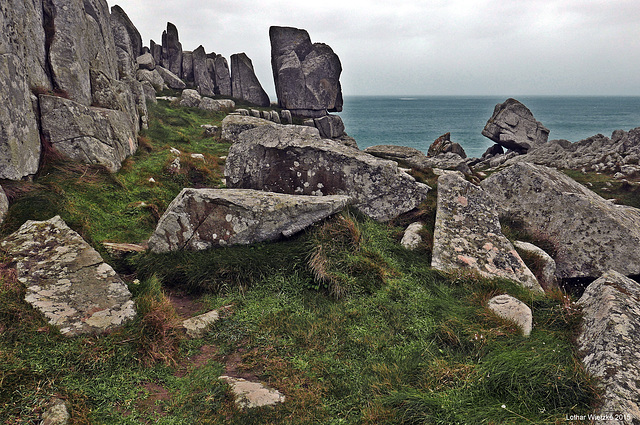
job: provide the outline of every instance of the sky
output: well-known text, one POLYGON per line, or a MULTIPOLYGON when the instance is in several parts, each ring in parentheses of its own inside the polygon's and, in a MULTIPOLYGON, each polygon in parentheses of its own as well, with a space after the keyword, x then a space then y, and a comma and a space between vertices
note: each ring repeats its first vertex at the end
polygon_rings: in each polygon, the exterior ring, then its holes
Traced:
POLYGON ((640 6, 637 0, 328 0, 320 1, 274 0, 107 0, 110 6, 120 4, 141 33, 145 46, 152 39, 159 44, 168 20, 177 26, 183 50, 193 50, 202 44, 206 51, 221 54, 229 59, 231 54, 245 52, 252 60, 256 74, 268 94, 275 100, 275 92, 270 62, 269 27, 273 25, 301 28, 308 30, 312 41, 328 44, 340 58, 343 69, 341 82, 344 95, 493 95, 508 96, 543 95, 640 95, 640 6))

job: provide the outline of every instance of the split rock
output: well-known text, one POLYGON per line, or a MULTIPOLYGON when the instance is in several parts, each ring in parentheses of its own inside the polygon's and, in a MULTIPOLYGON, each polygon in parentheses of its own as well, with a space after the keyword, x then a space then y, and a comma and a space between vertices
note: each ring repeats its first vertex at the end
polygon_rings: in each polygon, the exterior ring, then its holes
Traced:
POLYGON ((617 420, 607 421, 601 423, 620 425, 640 422, 640 365, 637 358, 640 348, 640 284, 614 271, 608 271, 598 279, 589 285, 578 302, 582 308, 583 316, 582 329, 577 339, 580 355, 587 371, 594 376, 599 378, 604 389, 604 403, 596 414, 603 415, 623 414, 631 417, 629 421, 617 420))
POLYGON ((185 249, 190 250, 203 250, 218 246, 237 244, 247 244, 277 239, 282 236, 289 237, 316 222, 346 208, 349 198, 345 196, 315 197, 283 194, 241 189, 187 189, 183 190, 171 203, 161 218, 149 242, 149 248, 154 252, 159 253, 185 249))
POLYGON ((532 290, 543 292, 535 277, 525 264, 507 238, 502 234, 496 206, 488 194, 479 187, 463 179, 458 173, 448 173, 438 178, 438 197, 432 260, 432 267, 439 270, 448 271, 456 269, 472 269, 486 277, 497 277, 511 279, 532 290))
POLYGON ((25 300, 42 313, 51 324, 59 327, 61 333, 67 336, 100 332, 118 327, 135 316, 134 303, 126 286, 116 273, 91 246, 86 243, 79 234, 69 228, 60 217, 56 216, 48 221, 28 221, 0 244, 15 264, 18 274, 18 280, 27 286, 25 300))
POLYGON ((537 233, 553 242, 556 249, 556 276, 561 279, 574 278, 597 278, 611 268, 627 276, 640 274, 640 209, 612 204, 559 171, 548 167, 521 162, 492 175, 480 184, 496 202, 501 214, 523 222, 527 231, 537 233))
POLYGON ((532 329, 532 313, 530 308, 523 302, 509 295, 500 295, 490 299, 488 303, 488 308, 502 318, 513 322, 520 327, 524 336, 529 336, 532 329))
POLYGON ((488 121, 482 131, 482 135, 486 137, 508 149, 512 149, 525 154, 529 149, 545 143, 548 141, 549 130, 536 120, 530 110, 525 105, 512 98, 508 98, 504 103, 496 105, 492 116, 488 121))
POLYGON ((332 140, 306 135, 291 126, 272 124, 241 132, 236 143, 231 146, 225 166, 225 177, 229 187, 246 188, 292 194, 315 195, 347 195, 352 198, 354 207, 363 213, 379 221, 386 221, 414 208, 426 198, 429 186, 416 182, 414 178, 399 169, 395 162, 380 159, 332 140))

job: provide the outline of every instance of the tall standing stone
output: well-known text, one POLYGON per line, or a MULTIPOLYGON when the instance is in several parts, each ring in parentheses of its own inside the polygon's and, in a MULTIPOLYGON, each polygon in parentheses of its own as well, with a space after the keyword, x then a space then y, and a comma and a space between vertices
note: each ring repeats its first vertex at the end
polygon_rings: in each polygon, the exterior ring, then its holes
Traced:
POLYGON ((341 87, 339 80, 342 68, 339 58, 328 45, 320 43, 312 43, 306 30, 289 27, 282 27, 272 26, 269 31, 271 44, 271 59, 275 85, 280 108, 291 110, 292 115, 316 118, 325 115, 327 111, 339 113, 342 109, 343 101, 341 87))
POLYGON ((167 28, 162 35, 162 66, 166 68, 179 77, 182 78, 182 44, 179 42, 178 31, 175 25, 169 22, 167 24, 167 28))
POLYGON ((182 71, 183 75, 182 76, 185 82, 194 83, 194 61, 193 63, 194 57, 193 52, 189 51, 184 51, 183 54, 182 67, 182 71))
POLYGON ((135 73, 137 69, 137 64, 136 60, 142 53, 142 39, 140 34, 125 12, 121 7, 116 5, 111 8, 111 17, 110 21, 118 58, 118 69, 120 78, 135 78, 135 73))
POLYGON ((213 77, 215 84, 216 89, 216 93, 223 96, 231 96, 232 94, 231 75, 228 63, 226 59, 222 55, 218 54, 213 57, 213 69, 209 68, 210 73, 213 72, 213 77))
POLYGON ((153 57, 156 64, 162 66, 163 64, 162 44, 156 44, 154 40, 150 40, 150 53, 153 57))
POLYGON ((232 96, 238 99, 241 99, 258 106, 270 106, 270 99, 257 78, 251 61, 245 53, 239 53, 231 56, 231 69, 232 91, 232 96))
POLYGON ((215 85, 212 79, 207 66, 207 62, 208 58, 202 45, 193 51, 193 66, 194 82, 196 90, 203 96, 215 96, 215 85))

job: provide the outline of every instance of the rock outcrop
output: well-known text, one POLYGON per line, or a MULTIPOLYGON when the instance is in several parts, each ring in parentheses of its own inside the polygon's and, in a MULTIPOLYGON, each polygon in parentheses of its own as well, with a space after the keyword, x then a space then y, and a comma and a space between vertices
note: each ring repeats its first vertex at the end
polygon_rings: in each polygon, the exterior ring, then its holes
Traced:
POLYGON ((457 269, 468 269, 473 270, 486 277, 497 277, 511 279, 532 290, 543 292, 535 277, 522 260, 513 246, 502 233, 495 203, 483 189, 465 180, 458 173, 449 173, 441 176, 438 180, 438 197, 432 259, 432 267, 439 270, 450 271, 457 269))
POLYGON ((338 112, 342 111, 343 99, 339 80, 342 69, 339 58, 328 45, 320 43, 312 43, 309 35, 306 30, 289 27, 272 26, 269 31, 271 46, 271 61, 278 101, 281 108, 290 110, 293 115, 315 118, 326 115, 327 111, 332 112, 338 112))
POLYGON ((118 60, 118 70, 120 79, 128 78, 135 79, 137 68, 137 63, 136 59, 142 54, 142 39, 140 34, 123 9, 116 5, 111 8, 111 17, 110 22, 111 28, 114 38, 118 60))
POLYGON ((504 103, 496 105, 492 116, 488 121, 482 131, 482 135, 486 137, 508 149, 512 149, 521 153, 525 153, 531 149, 547 142, 549 130, 536 120, 530 110, 524 105, 515 99, 509 98, 504 103))
POLYGON ((215 96, 215 82, 211 77, 208 66, 208 59, 203 46, 199 46, 196 50, 193 51, 193 80, 197 91, 203 96, 215 96))
POLYGON ((450 152, 437 154, 437 156, 429 157, 422 152, 414 148, 394 145, 378 145, 369 147, 363 151, 374 156, 395 161, 401 165, 409 167, 422 172, 429 171, 434 168, 459 171, 467 175, 471 175, 471 170, 465 161, 460 155, 450 152))
POLYGON ((552 140, 529 151, 526 155, 513 158, 507 164, 523 161, 558 168, 601 172, 631 174, 640 172, 640 126, 627 132, 622 130, 615 130, 610 138, 600 134, 588 138, 574 143, 564 140, 552 140))
POLYGON ((521 162, 494 174, 482 182, 482 187, 498 204, 501 214, 523 222, 526 229, 552 241, 556 249, 555 258, 558 278, 597 278, 608 270, 613 269, 627 276, 640 274, 640 219, 640 209, 612 204, 560 172, 547 167, 521 162))
POLYGON ((594 423, 622 425, 640 423, 640 365, 638 361, 640 334, 640 284, 614 271, 608 271, 588 286, 578 303, 582 308, 583 316, 582 329, 577 339, 579 352, 586 370, 592 375, 600 379, 600 383, 604 390, 603 403, 595 414, 612 417, 608 420, 598 421, 594 423))
POLYGON ((255 74, 252 62, 245 53, 239 53, 231 56, 231 72, 232 94, 233 98, 241 99, 257 106, 270 106, 270 100, 266 92, 265 92, 255 74))
POLYGON ((247 244, 291 236, 312 224, 341 210, 347 205, 349 199, 345 196, 316 197, 292 195, 240 189, 183 189, 179 195, 173 200, 161 218, 149 242, 149 248, 157 253, 179 250, 203 250, 218 246, 238 244, 247 244))
POLYGON ((350 196, 356 209, 376 220, 386 221, 414 208, 426 198, 428 186, 417 182, 409 175, 399 170, 395 162, 380 159, 344 145, 339 142, 303 134, 291 126, 274 124, 261 126, 242 132, 238 137, 238 141, 231 146, 225 168, 227 186, 237 188, 248 188, 283 193, 321 196, 338 194, 350 196))
POLYGON ((227 60, 223 56, 218 54, 212 58, 213 62, 213 76, 215 84, 216 90, 216 94, 223 96, 231 96, 232 94, 231 74, 227 60))
POLYGON ((99 254, 84 241, 82 237, 68 227, 60 217, 55 217, 44 222, 28 221, 16 232, 5 239, 0 245, 8 254, 17 270, 19 281, 27 286, 25 300, 42 313, 51 324, 60 328, 60 332, 67 336, 100 332, 120 326, 135 316, 134 303, 125 284, 108 264, 104 263, 99 254))
POLYGON ((121 111, 100 108, 88 107, 70 100, 54 96, 40 95, 40 102, 42 134, 54 147, 57 151, 72 159, 91 164, 101 164, 107 167, 113 173, 120 169, 122 161, 137 150, 138 143, 136 133, 132 130, 128 115, 121 111))
POLYGON ((169 22, 167 24, 167 28, 162 35, 162 47, 161 51, 163 67, 170 71, 179 78, 182 76, 182 63, 183 59, 182 46, 179 40, 178 31, 175 25, 169 22))
POLYGON ((513 322, 521 329, 524 336, 529 336, 531 332, 533 319, 531 309, 524 303, 516 298, 506 294, 491 298, 488 303, 488 308, 501 318, 513 322))

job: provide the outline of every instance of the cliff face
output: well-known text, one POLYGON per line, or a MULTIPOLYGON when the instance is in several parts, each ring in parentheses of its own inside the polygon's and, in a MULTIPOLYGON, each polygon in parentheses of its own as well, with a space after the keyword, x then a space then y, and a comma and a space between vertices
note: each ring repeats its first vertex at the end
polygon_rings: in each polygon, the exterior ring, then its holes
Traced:
MULTIPOLYGON (((120 8, 115 8, 112 16, 105 0, 7 0, 0 5, 0 97, 7 102, 0 112, 0 179, 20 179, 36 173, 39 166, 42 129, 40 110, 40 96, 52 94, 66 99, 58 104, 67 111, 69 101, 87 109, 87 114, 98 116, 106 109, 117 111, 133 142, 132 151, 137 147, 135 140, 140 126, 140 117, 146 114, 146 105, 141 84, 132 78, 135 60, 141 49, 141 39, 136 37, 137 31, 120 8)), ((89 129, 91 144, 110 146, 114 144, 110 137, 97 129, 89 129)), ((87 135, 81 134, 64 140, 78 151, 85 150, 83 146, 76 146, 76 140, 87 140, 87 135)), ((48 120, 66 116, 48 109, 48 120)))

